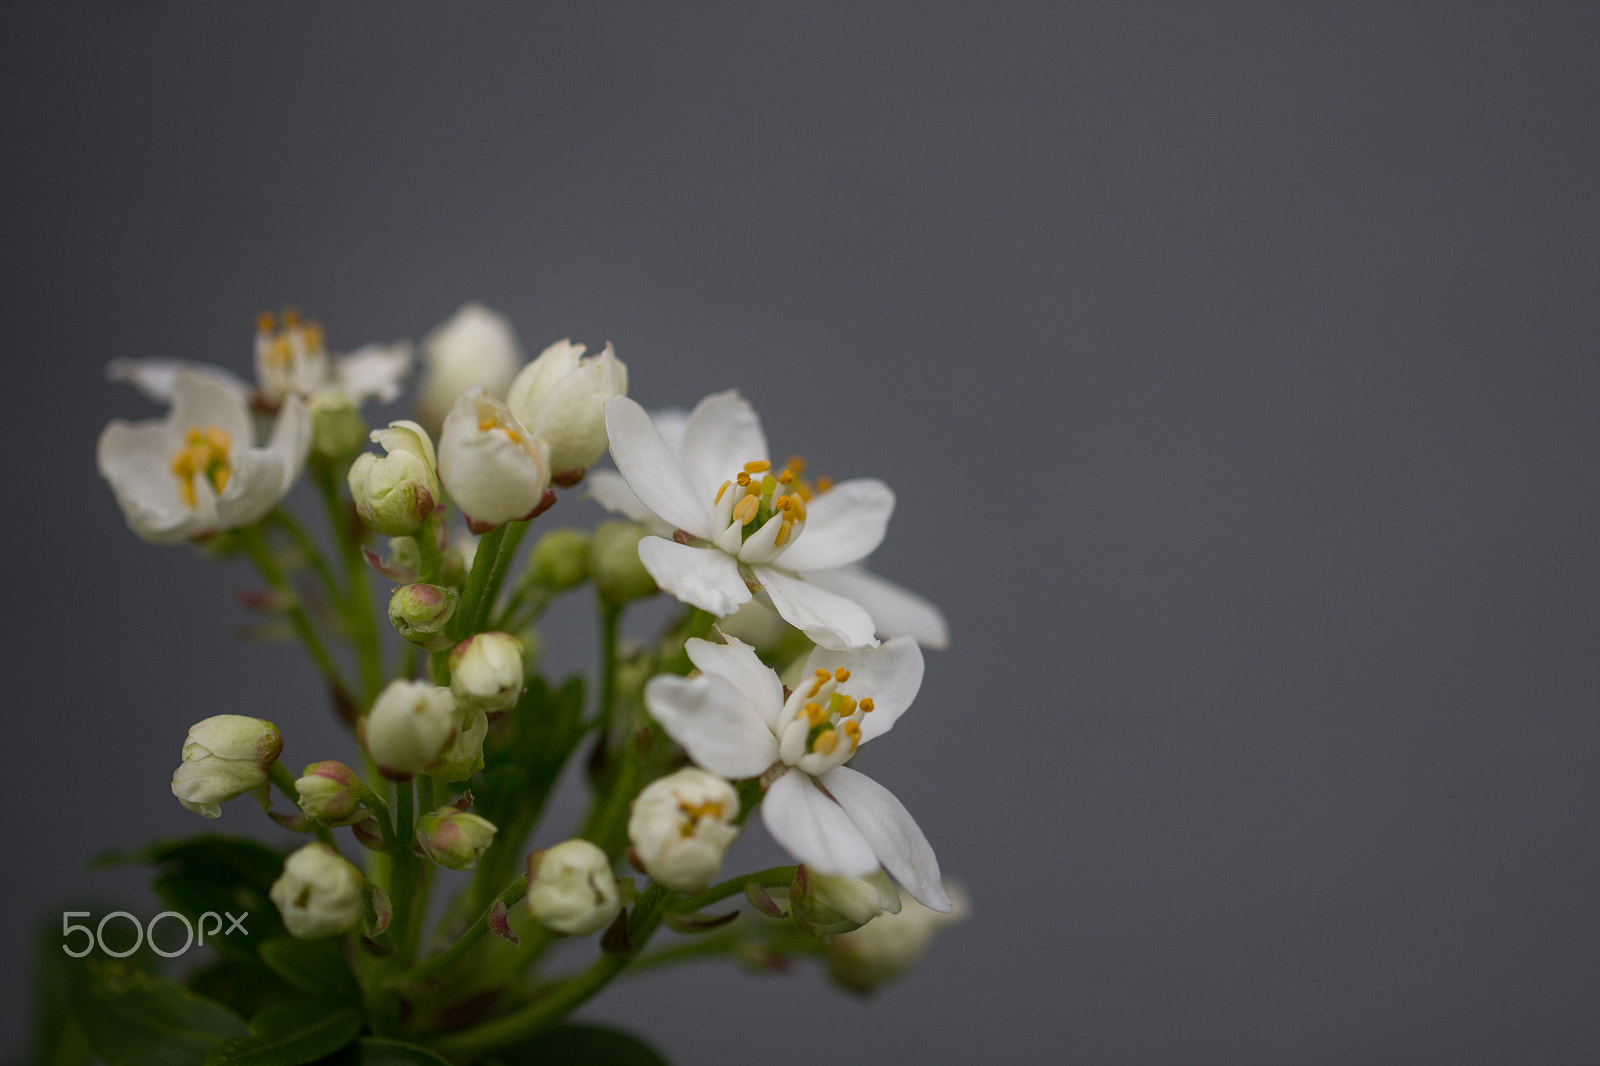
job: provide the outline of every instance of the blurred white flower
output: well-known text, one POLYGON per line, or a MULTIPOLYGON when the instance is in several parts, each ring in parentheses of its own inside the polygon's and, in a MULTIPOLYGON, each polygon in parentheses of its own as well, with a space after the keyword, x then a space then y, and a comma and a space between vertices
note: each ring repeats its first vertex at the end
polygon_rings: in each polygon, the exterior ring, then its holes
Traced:
POLYGON ((547 348, 517 374, 506 397, 507 405, 523 426, 549 444, 551 469, 556 478, 570 478, 583 472, 607 451, 607 434, 604 408, 607 401, 627 393, 627 369, 609 344, 598 356, 583 357, 585 347, 563 339, 547 348))
POLYGON ((430 331, 421 342, 426 370, 417 394, 416 407, 419 421, 436 435, 444 419, 461 395, 474 386, 482 386, 488 395, 503 399, 524 358, 509 321, 499 314, 476 302, 467 302, 450 318, 430 331))
POLYGON ((565 935, 582 936, 596 932, 610 924, 621 910, 621 900, 609 859, 598 846, 584 839, 571 839, 544 851, 537 851, 529 856, 525 907, 532 918, 549 931, 565 935))
POLYGON ((914 901, 905 903, 898 913, 885 913, 873 918, 857 930, 832 936, 828 944, 829 975, 838 983, 854 991, 866 993, 907 972, 919 962, 935 935, 944 928, 965 919, 970 909, 965 894, 956 886, 951 886, 951 907, 945 912, 932 910, 914 901))

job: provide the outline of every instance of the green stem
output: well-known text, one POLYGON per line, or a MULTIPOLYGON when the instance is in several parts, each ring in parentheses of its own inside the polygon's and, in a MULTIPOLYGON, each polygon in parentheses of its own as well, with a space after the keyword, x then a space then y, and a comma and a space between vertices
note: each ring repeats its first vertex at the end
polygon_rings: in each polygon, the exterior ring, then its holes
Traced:
POLYGON ((317 665, 336 689, 348 692, 337 667, 308 617, 300 605, 264 538, 261 525, 259 523, 239 529, 239 539, 263 578, 273 590, 281 594, 288 603, 287 613, 291 626, 317 665))
POLYGON ((425 774, 417 777, 418 805, 418 811, 419 815, 430 813, 439 807, 436 794, 436 784, 432 777, 425 774))
POLYGON ((314 460, 311 465, 314 480, 318 487, 329 524, 344 559, 348 592, 344 602, 345 618, 355 645, 362 682, 362 711, 370 706, 383 684, 382 652, 373 612, 366 564, 358 537, 341 493, 339 472, 330 462, 314 460))
POLYGON ((449 632, 453 641, 458 641, 472 635, 471 622, 476 615, 479 602, 483 597, 496 563, 508 526, 504 523, 484 533, 480 538, 474 555, 472 567, 463 588, 461 601, 455 616, 451 621, 449 632))
POLYGON ((323 584, 332 602, 338 609, 343 610, 344 593, 322 553, 303 526, 293 514, 280 507, 269 513, 268 520, 286 532, 305 556, 323 584))
POLYGON ((411 537, 418 548, 421 564, 419 577, 422 582, 438 583, 442 570, 442 554, 438 542, 438 531, 440 520, 437 516, 433 516, 411 537))
MULTIPOLYGON (((409 971, 393 979, 394 984, 422 981, 443 971, 466 954, 488 930, 489 916, 495 904, 491 903, 489 908, 465 931, 457 941, 444 951, 409 971)), ((510 906, 526 893, 527 877, 519 877, 495 897, 495 902, 510 906)))
POLYGON ((587 971, 556 989, 549 995, 509 1015, 440 1041, 439 1049, 448 1055, 463 1058, 517 1042, 553 1025, 594 996, 627 967, 645 945, 660 923, 669 894, 663 886, 653 882, 639 898, 628 921, 629 947, 627 951, 603 954, 587 971))
POLYGON ((468 636, 485 630, 494 604, 506 576, 515 559, 518 548, 531 523, 527 521, 516 521, 505 524, 505 532, 485 587, 476 603, 469 631, 464 635, 468 636))
POLYGON ((791 883, 797 870, 795 865, 770 868, 726 880, 697 895, 683 899, 672 905, 671 910, 676 913, 692 913, 736 894, 743 893, 746 885, 752 882, 767 888, 786 887, 791 883))

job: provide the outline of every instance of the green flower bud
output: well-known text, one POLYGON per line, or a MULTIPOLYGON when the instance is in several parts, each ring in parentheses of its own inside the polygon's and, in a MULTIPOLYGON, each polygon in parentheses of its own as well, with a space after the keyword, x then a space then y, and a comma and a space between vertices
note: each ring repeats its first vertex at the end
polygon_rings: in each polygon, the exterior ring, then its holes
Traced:
POLYGON ((398 588, 391 598, 388 615, 391 624, 407 641, 428 647, 440 640, 459 603, 459 595, 454 589, 420 582, 398 588))
POLYGON ((373 453, 364 453, 352 464, 348 476, 350 491, 361 518, 370 528, 390 536, 406 535, 417 531, 431 514, 443 494, 436 472, 433 446, 425 432, 413 422, 396 421, 387 428, 372 431, 371 439, 386 448, 387 454, 381 458, 373 453))
POLYGON ((524 678, 522 648, 517 639, 502 632, 484 632, 462 641, 450 652, 451 689, 461 705, 488 713, 505 711, 515 704, 522 690, 524 678))
POLYGON ((588 578, 590 539, 586 533, 576 529, 557 528, 543 535, 532 548, 523 580, 554 592, 560 592, 578 586, 588 578))
POLYGON ((335 389, 317 392, 311 397, 309 405, 312 427, 312 447, 316 453, 331 459, 346 459, 361 450, 367 438, 368 427, 357 406, 345 392, 335 389))
POLYGON ((347 826, 364 820, 372 814, 360 801, 358 778, 348 766, 338 761, 325 761, 306 766, 303 774, 295 783, 301 809, 312 821, 325 826, 336 827, 347 826))
POLYGON ((648 532, 642 525, 619 521, 607 521, 599 524, 595 530, 590 544, 589 567, 602 598, 611 603, 621 603, 650 596, 658 591, 656 583, 639 560, 638 544, 648 532))
POLYGON ((882 868, 863 879, 819 873, 802 865, 798 868, 790 888, 791 915, 799 926, 814 935, 823 936, 850 932, 860 928, 881 914, 899 914, 902 906, 899 893, 882 868))
POLYGON ((473 866, 489 846, 497 832, 497 827, 485 818, 459 810, 452 806, 446 806, 422 816, 418 826, 418 844, 434 862, 451 869, 462 870, 473 866))

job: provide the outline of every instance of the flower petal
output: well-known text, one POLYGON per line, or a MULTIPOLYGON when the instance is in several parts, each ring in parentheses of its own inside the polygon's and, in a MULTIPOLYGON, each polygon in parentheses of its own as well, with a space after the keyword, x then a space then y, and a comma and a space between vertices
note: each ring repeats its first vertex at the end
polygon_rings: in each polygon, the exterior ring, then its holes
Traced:
POLYGON ((734 389, 704 397, 691 413, 685 425, 680 454, 681 466, 694 490, 709 505, 723 482, 733 477, 746 462, 768 459, 767 444, 755 411, 734 389))
POLYGON ((762 774, 777 758, 776 740, 756 707, 735 686, 722 677, 706 673, 692 679, 664 673, 651 679, 644 688, 644 700, 650 714, 699 766, 733 780, 762 774))
POLYGON ((691 547, 658 537, 645 537, 639 543, 639 560, 662 589, 682 601, 720 616, 731 614, 753 595, 740 575, 734 558, 714 548, 691 547))
POLYGON ((686 652, 693 665, 706 674, 721 677, 735 687, 761 715, 769 729, 774 729, 784 706, 783 686, 776 673, 761 661, 752 647, 733 637, 726 637, 726 645, 700 639, 690 639, 686 644, 686 652))
POLYGON ((818 495, 807 505, 808 514, 801 534, 782 556, 783 566, 797 570, 834 569, 863 559, 881 544, 895 503, 894 493, 879 479, 863 478, 844 481, 818 495))
POLYGON ((359 406, 368 396, 383 404, 391 403, 400 395, 403 382, 411 370, 413 354, 410 342, 401 341, 389 344, 370 344, 350 353, 336 358, 334 372, 338 386, 359 406))
POLYGON ((904 806, 891 792, 865 775, 846 767, 839 767, 822 775, 821 782, 870 845, 874 853, 891 875, 920 902, 933 910, 948 913, 952 910, 951 901, 944 891, 936 857, 927 839, 904 806))
POLYGON ((203 523, 180 501, 176 480, 169 471, 170 455, 175 445, 170 427, 164 421, 154 420, 131 423, 118 419, 109 423, 102 432, 97 443, 97 464, 99 472, 108 482, 128 524, 138 536, 152 543, 177 543, 204 530, 203 523))
POLYGON ((873 619, 864 609, 852 601, 771 567, 758 566, 751 569, 779 614, 788 622, 801 630, 815 643, 825 648, 840 649, 875 646, 873 619))
POLYGON ((612 458, 629 487, 645 506, 667 523, 701 538, 710 537, 709 512, 712 496, 696 493, 678 463, 677 457, 642 407, 628 397, 614 397, 605 406, 607 431, 612 458))
POLYGON ((772 784, 760 805, 763 820, 773 838, 796 859, 819 872, 851 877, 862 877, 877 870, 879 861, 871 845, 841 807, 822 793, 809 775, 791 769, 772 784))
POLYGON ((173 400, 169 423, 180 436, 192 428, 216 427, 229 436, 231 447, 235 451, 253 447, 255 438, 250 413, 242 400, 212 378, 185 369, 178 374, 173 390, 173 400))
MULTIPOLYGON (((225 529, 251 524, 265 515, 281 499, 286 488, 285 481, 292 479, 293 468, 286 468, 286 457, 278 452, 262 449, 250 449, 236 456, 226 488, 215 499, 217 527, 225 529)), ((196 479, 197 510, 209 493, 209 485, 202 479, 196 479)))
POLYGON ((866 570, 860 566, 848 566, 837 569, 808 571, 804 577, 812 584, 850 599, 862 606, 872 617, 878 634, 883 637, 909 636, 928 648, 945 648, 948 644, 948 627, 943 614, 937 606, 905 588, 866 570))
POLYGON ((277 456, 282 464, 276 499, 286 494, 304 467, 312 442, 312 426, 308 407, 300 397, 289 397, 284 403, 275 422, 265 450, 277 456))
POLYGON ((117 358, 107 364, 106 373, 108 380, 124 382, 131 385, 147 398, 158 403, 171 403, 178 376, 185 371, 208 379, 237 397, 241 405, 247 401, 251 386, 223 368, 180 360, 159 358, 141 359, 117 358))
POLYGON ((923 678, 924 660, 918 644, 910 637, 898 637, 876 648, 851 651, 836 651, 819 648, 810 655, 805 665, 804 674, 809 675, 818 669, 833 671, 842 666, 850 672, 849 681, 840 687, 856 698, 871 697, 874 709, 862 717, 861 739, 864 743, 887 732, 915 699, 923 678))
MULTIPOLYGON (((607 511, 621 514, 634 521, 649 524, 653 523, 659 529, 665 527, 628 486, 626 481, 617 471, 607 470, 591 471, 586 480, 588 495, 607 511)), ((667 529, 665 534, 657 534, 670 536, 672 529, 667 529)))

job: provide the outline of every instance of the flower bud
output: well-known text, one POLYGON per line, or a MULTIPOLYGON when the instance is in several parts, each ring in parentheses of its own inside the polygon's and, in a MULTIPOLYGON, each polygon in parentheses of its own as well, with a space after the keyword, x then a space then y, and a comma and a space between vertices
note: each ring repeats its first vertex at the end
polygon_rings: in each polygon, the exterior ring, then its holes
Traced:
POLYGON ((388 613, 390 623, 407 641, 427 647, 440 638, 458 606, 459 595, 454 589, 420 582, 404 586, 396 590, 391 599, 388 613))
POLYGON ((326 844, 314 841, 295 851, 286 860, 282 874, 271 886, 268 894, 279 911, 289 934, 300 939, 314 939, 338 935, 355 926, 362 916, 362 893, 364 880, 359 870, 326 844))
POLYGON ((331 459, 344 459, 359 451, 367 437, 368 427, 351 397, 341 389, 326 389, 313 393, 308 404, 312 429, 312 448, 318 454, 331 459))
POLYGON ((610 924, 621 911, 621 903, 614 874, 607 856, 598 846, 584 839, 572 839, 541 852, 534 852, 528 859, 528 884, 525 905, 530 916, 544 928, 555 933, 580 936, 596 932, 610 924))
POLYGON ((273 723, 262 719, 237 715, 218 715, 204 720, 191 727, 182 750, 182 762, 173 777, 170 789, 184 807, 207 818, 220 817, 220 803, 264 786, 268 779, 267 771, 277 759, 282 749, 282 736, 273 723))
POLYGON ((451 689, 461 705, 489 713, 507 710, 516 703, 523 686, 524 675, 521 645, 516 638, 501 632, 486 632, 475 635, 456 645, 450 654, 451 689))
POLYGON ((898 914, 902 907, 900 895, 884 870, 880 869, 864 878, 857 878, 826 874, 802 866, 798 868, 790 889, 791 916, 801 928, 818 936, 846 933, 860 928, 881 914, 898 914))
POLYGON ((439 865, 458 870, 466 869, 474 865, 491 843, 498 828, 485 818, 459 810, 452 806, 446 806, 423 816, 418 823, 418 842, 425 853, 439 865))
POLYGON ((844 987, 863 994, 909 971, 922 957, 935 934, 944 927, 965 918, 968 908, 964 894, 945 883, 954 907, 948 915, 933 910, 908 897, 898 913, 884 913, 857 930, 830 937, 828 945, 828 969, 833 980, 844 987))
POLYGON ((544 440, 533 435, 517 421, 503 402, 474 388, 460 398, 445 417, 439 444, 438 471, 452 499, 478 531, 530 516, 541 504, 550 482, 549 448, 544 440))
POLYGON ((504 397, 523 359, 512 328, 504 317, 475 302, 469 302, 461 307, 450 319, 436 327, 423 339, 422 346, 427 367, 417 398, 418 417, 422 423, 436 430, 461 394, 474 385, 481 385, 490 396, 504 397))
POLYGON ((507 404, 522 425, 549 442, 551 470, 558 476, 581 472, 604 455, 608 443, 604 412, 605 401, 627 393, 627 370, 609 344, 599 356, 583 358, 584 347, 562 340, 547 348, 517 374, 507 395, 507 404))
POLYGON ((561 592, 580 585, 588 578, 589 535, 582 531, 568 528, 558 528, 545 533, 534 545, 530 553, 523 580, 554 592, 561 592))
POLYGON ((360 740, 385 777, 394 780, 405 780, 432 767, 449 750, 459 731, 459 712, 451 692, 423 681, 396 680, 389 683, 378 696, 371 710, 358 724, 360 740))
POLYGON ((739 796, 731 784, 717 776, 691 766, 656 780, 643 789, 633 803, 627 829, 634 859, 649 876, 677 892, 691 894, 703 891, 717 877, 725 853, 740 831, 732 822, 740 810, 739 796))
POLYGON ((426 773, 437 780, 445 782, 464 781, 484 766, 483 746, 488 730, 488 718, 484 711, 467 707, 457 706, 457 730, 455 738, 436 762, 427 768, 426 773))
POLYGON ((383 446, 387 454, 381 458, 371 452, 360 455, 351 466, 347 478, 354 502, 364 523, 378 532, 391 536, 412 534, 421 527, 441 499, 442 491, 436 474, 434 449, 426 432, 414 422, 397 421, 370 434, 372 441, 383 446))
POLYGON ((658 591, 656 583, 639 559, 638 544, 648 532, 643 526, 624 521, 604 521, 595 528, 590 544, 589 565, 600 595, 610 603, 622 603, 652 595, 658 591))
POLYGON ((306 766, 303 774, 295 783, 300 808, 312 820, 321 825, 332 827, 348 826, 371 817, 371 812, 361 804, 358 777, 347 765, 337 761, 323 761, 306 766))

